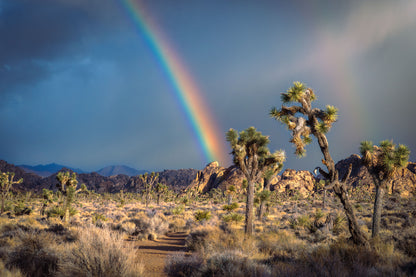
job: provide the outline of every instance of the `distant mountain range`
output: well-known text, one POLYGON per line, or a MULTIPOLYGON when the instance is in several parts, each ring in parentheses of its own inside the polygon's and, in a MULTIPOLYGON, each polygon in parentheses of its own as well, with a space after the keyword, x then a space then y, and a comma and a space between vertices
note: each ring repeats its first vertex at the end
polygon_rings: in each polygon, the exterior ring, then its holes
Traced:
MULTIPOLYGON (((112 175, 108 177, 100 175, 96 172, 92 172, 90 173, 81 173, 77 174, 77 177, 79 184, 85 184, 89 190, 92 190, 98 193, 111 193, 120 192, 120 191, 137 193, 142 191, 144 187, 143 181, 137 176, 128 176, 124 174, 112 175)), ((23 183, 15 184, 12 189, 15 191, 31 191, 39 194, 44 188, 57 191, 56 185, 58 182, 56 177, 58 173, 56 172, 51 175, 46 177, 42 177, 35 173, 26 171, 22 167, 10 164, 3 160, 0 160, 0 172, 15 172, 15 180, 23 179, 23 183)), ((165 184, 172 190, 177 193, 190 185, 195 178, 199 170, 191 169, 179 169, 177 170, 165 170, 160 172, 156 181, 165 184)), ((125 170, 123 166, 116 166, 113 171, 111 168, 106 172, 109 174, 113 174, 118 170, 125 170)), ((58 171, 67 171, 71 172, 73 170, 61 165, 57 167, 64 167, 58 171)), ((49 171, 41 171, 44 173, 49 171)), ((138 171, 139 173, 145 171, 138 171)))
POLYGON ((38 175, 42 177, 47 177, 55 173, 60 171, 62 168, 66 168, 71 170, 79 174, 82 173, 86 173, 82 170, 77 168, 73 168, 66 166, 54 163, 50 163, 52 164, 40 165, 33 166, 27 165, 17 165, 27 173, 33 173, 38 175))
MULTIPOLYGON (((70 169, 78 174, 85 173, 89 173, 78 168, 72 168, 67 166, 54 163, 50 163, 52 164, 32 166, 28 165, 17 165, 27 173, 33 173, 42 177, 47 177, 52 175, 58 172, 62 169, 70 169)), ((99 174, 106 177, 113 176, 122 174, 129 176, 135 176, 149 172, 145 170, 137 170, 133 168, 123 165, 113 165, 111 166, 107 166, 95 172, 99 174)))
POLYGON ((145 173, 149 171, 143 170, 137 170, 133 168, 127 166, 121 165, 114 165, 112 166, 108 166, 101 169, 97 171, 96 172, 101 175, 107 177, 123 174, 123 175, 132 176, 140 175, 145 173))

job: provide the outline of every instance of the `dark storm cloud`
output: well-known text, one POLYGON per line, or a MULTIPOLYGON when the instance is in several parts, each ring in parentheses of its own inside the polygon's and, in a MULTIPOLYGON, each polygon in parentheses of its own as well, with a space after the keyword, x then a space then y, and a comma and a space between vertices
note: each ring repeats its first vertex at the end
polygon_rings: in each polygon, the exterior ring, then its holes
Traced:
POLYGON ((103 1, 95 1, 31 0, 7 0, 1 2, 0 31, 0 94, 6 93, 17 85, 29 85, 50 75, 50 69, 41 61, 53 61, 63 56, 76 56, 89 41, 104 32, 114 31, 120 19, 117 15, 117 6, 112 4, 108 1, 104 4, 99 3, 103 1))

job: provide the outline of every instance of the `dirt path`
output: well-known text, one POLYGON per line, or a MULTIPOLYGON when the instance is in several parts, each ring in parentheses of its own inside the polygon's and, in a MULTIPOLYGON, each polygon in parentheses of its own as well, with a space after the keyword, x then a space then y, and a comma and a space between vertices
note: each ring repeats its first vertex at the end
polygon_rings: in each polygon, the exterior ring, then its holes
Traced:
POLYGON ((167 276, 164 270, 165 263, 167 256, 179 252, 186 252, 187 250, 185 246, 185 239, 188 233, 182 232, 175 233, 169 233, 164 236, 159 237, 156 241, 138 241, 136 245, 138 249, 138 254, 144 265, 145 271, 144 269, 145 276, 167 276))

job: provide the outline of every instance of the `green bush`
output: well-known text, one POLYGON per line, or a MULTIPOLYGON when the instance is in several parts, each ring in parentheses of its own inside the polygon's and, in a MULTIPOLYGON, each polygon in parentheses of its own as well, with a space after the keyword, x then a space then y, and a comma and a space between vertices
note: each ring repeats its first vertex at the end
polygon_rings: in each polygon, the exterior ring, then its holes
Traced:
POLYGON ((185 210, 185 206, 183 205, 179 205, 175 207, 171 210, 171 212, 172 214, 177 215, 183 214, 185 210))
POLYGON ((229 205, 225 205, 221 208, 225 211, 230 212, 235 210, 239 208, 239 204, 235 202, 233 203, 232 203, 229 205))
MULTIPOLYGON (((63 218, 65 213, 65 210, 60 206, 55 206, 53 207, 52 207, 46 211, 47 217, 58 217, 63 218)), ((72 207, 71 206, 69 213, 70 211, 70 216, 72 216, 78 213, 78 211, 72 207)))
POLYGON ((16 216, 25 215, 30 215, 32 213, 32 209, 31 208, 26 206, 24 203, 20 202, 14 207, 14 213, 16 216))
POLYGON ((224 222, 232 222, 237 223, 243 221, 244 217, 244 215, 237 213, 229 213, 231 214, 224 215, 222 218, 224 222))
POLYGON ((205 220, 209 220, 211 217, 212 216, 210 211, 196 211, 194 215, 196 221, 200 222, 205 220))

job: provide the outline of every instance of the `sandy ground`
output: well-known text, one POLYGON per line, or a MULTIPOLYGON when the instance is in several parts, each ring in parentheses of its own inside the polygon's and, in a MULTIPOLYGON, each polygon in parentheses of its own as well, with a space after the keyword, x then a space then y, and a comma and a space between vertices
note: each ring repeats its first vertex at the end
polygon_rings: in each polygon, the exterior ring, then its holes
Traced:
POLYGON ((145 271, 144 269, 145 276, 167 276, 164 270, 165 263, 167 256, 171 255, 178 252, 186 252, 187 250, 185 246, 185 239, 188 233, 182 232, 178 232, 176 233, 169 233, 164 236, 159 237, 157 240, 153 241, 148 240, 144 241, 137 241, 137 245, 139 258, 143 262, 145 271))

